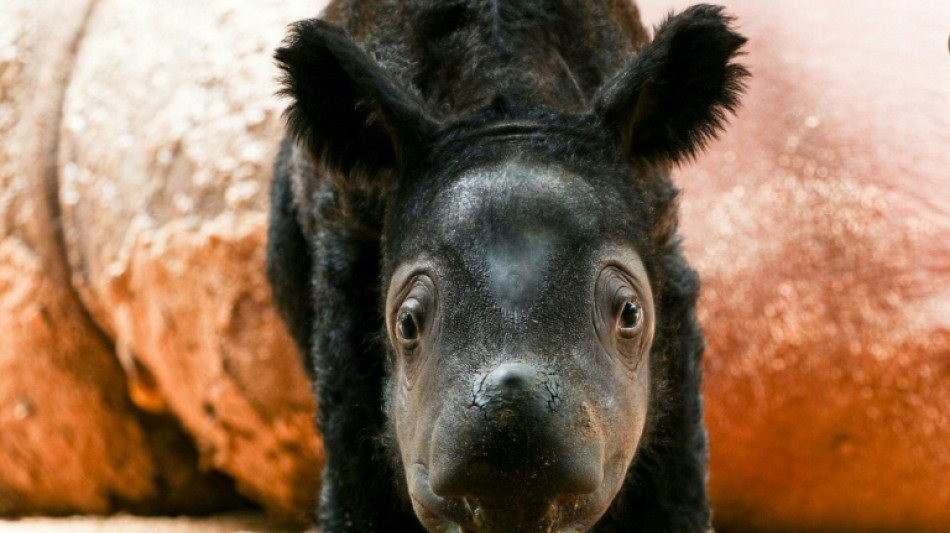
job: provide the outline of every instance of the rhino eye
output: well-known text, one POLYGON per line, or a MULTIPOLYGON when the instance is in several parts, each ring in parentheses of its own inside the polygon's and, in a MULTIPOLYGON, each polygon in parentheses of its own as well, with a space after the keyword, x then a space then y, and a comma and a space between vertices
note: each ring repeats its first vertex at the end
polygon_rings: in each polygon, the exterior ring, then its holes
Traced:
POLYGON ((629 300, 624 303, 618 319, 618 328, 621 336, 629 338, 638 334, 643 323, 643 311, 638 301, 633 300, 629 300))
POLYGON ((419 330, 417 319, 411 311, 405 310, 399 316, 397 329, 400 340, 406 343, 413 343, 418 340, 419 330))
POLYGON ((389 297, 391 307, 386 320, 390 342, 399 354, 415 357, 421 343, 435 334, 437 322, 437 289, 431 278, 423 272, 407 280, 394 277, 401 287, 389 297))
POLYGON ((419 299, 424 297, 426 293, 422 288, 416 288, 402 304, 396 314, 395 327, 396 336, 404 350, 413 350, 419 342, 425 320, 423 303, 419 299))

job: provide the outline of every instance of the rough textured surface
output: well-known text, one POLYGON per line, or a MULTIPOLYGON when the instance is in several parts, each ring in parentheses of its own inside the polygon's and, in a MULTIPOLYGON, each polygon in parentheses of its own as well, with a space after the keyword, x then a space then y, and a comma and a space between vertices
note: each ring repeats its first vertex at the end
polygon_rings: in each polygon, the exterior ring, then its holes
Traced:
POLYGON ((950 4, 873 2, 869 3, 788 1, 780 4, 727 1, 750 39, 748 61, 754 76, 743 108, 729 133, 697 166, 682 170, 684 225, 688 250, 701 272, 705 288, 700 310, 708 342, 706 373, 707 422, 711 438, 711 492, 720 531, 851 531, 936 532, 950 530, 950 245, 950 60, 946 41, 950 4))
POLYGON ((55 221, 58 210, 55 203, 57 135, 63 94, 72 69, 75 47, 92 4, 87 1, 39 5, 28 0, 0 4, 0 131, 0 332, 0 470, 0 515, 19 513, 111 512, 118 509, 200 511, 242 504, 223 478, 197 472, 194 447, 170 418, 143 415, 127 400, 125 377, 111 352, 111 344, 89 318, 71 287, 55 221))
POLYGON ((266 2, 249 11, 228 0, 169 5, 117 0, 100 0, 86 28, 65 102, 60 157, 61 178, 59 197, 72 280, 96 321, 116 343, 117 356, 134 380, 133 399, 144 409, 173 412, 197 441, 203 464, 235 477, 239 490, 281 516, 305 518, 315 507, 322 450, 313 426, 314 403, 302 366, 287 333, 274 312, 264 277, 267 184, 280 133, 282 104, 274 95, 276 71, 270 58, 288 23, 319 10, 312 2, 266 2))

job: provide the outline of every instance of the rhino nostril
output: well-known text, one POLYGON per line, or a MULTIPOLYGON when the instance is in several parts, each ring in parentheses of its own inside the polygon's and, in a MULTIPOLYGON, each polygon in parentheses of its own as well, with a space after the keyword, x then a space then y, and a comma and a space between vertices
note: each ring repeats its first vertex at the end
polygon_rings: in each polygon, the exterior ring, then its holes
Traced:
POLYGON ((543 381, 537 370, 533 366, 522 363, 504 363, 499 365, 486 375, 482 375, 474 384, 474 398, 473 405, 482 409, 491 403, 519 401, 537 394, 544 390, 543 381))
POLYGON ((502 393, 507 392, 518 392, 529 389, 541 382, 537 370, 532 366, 521 363, 507 363, 497 366, 488 376, 485 383, 488 388, 493 388, 502 393))
POLYGON ((539 372, 536 367, 523 363, 502 363, 486 374, 482 374, 473 384, 473 396, 471 407, 477 407, 487 416, 503 421, 508 421, 516 415, 538 420, 545 412, 556 411, 560 403, 560 385, 556 374, 539 372), (506 417, 501 417, 505 414, 511 415, 506 417))

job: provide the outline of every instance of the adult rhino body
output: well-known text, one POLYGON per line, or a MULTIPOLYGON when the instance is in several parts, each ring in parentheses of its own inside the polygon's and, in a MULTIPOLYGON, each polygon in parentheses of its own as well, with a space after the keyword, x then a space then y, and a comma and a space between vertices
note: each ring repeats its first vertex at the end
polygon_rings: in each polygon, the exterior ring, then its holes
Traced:
POLYGON ((735 106, 745 70, 731 61, 744 41, 717 7, 697 6, 665 21, 650 44, 634 6, 618 1, 473 1, 463 2, 335 2, 325 19, 299 22, 276 56, 286 74, 289 131, 275 172, 267 270, 278 303, 300 349, 312 357, 327 460, 320 513, 322 531, 599 531, 701 532, 709 529, 709 508, 705 491, 706 445, 699 388, 703 341, 694 313, 699 280, 682 258, 676 234, 676 192, 667 169, 700 150, 735 106))

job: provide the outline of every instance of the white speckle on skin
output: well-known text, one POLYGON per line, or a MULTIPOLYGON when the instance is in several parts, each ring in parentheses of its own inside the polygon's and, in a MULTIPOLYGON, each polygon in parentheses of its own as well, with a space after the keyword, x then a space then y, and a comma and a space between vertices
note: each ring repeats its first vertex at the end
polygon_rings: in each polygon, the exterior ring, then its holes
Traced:
POLYGON ((34 408, 32 404, 29 400, 23 399, 19 399, 15 404, 13 408, 13 415, 16 420, 23 420, 30 416, 34 412, 34 408))
POLYGON ((86 121, 80 114, 75 114, 68 117, 65 124, 66 128, 70 133, 75 134, 79 134, 85 129, 86 125, 86 121))
POLYGON ((156 161, 161 165, 166 166, 170 164, 173 160, 173 156, 170 150, 166 148, 162 148, 156 155, 156 161))
POLYGON ((248 143, 241 152, 241 159, 246 162, 261 163, 265 160, 266 150, 262 144, 257 142, 248 143))
POLYGON ((235 207, 240 204, 251 200, 257 195, 260 190, 260 184, 255 181, 242 181, 232 185, 226 190, 225 199, 229 207, 235 207))
POLYGON ((174 196, 173 201, 175 208, 179 211, 183 213, 190 213, 194 207, 195 203, 193 199, 189 196, 185 194, 179 193, 174 196))
POLYGON ((266 111, 262 108, 256 107, 245 110, 244 115, 244 119, 245 123, 249 126, 255 126, 260 124, 264 122, 267 116, 266 111))
POLYGON ((61 190, 61 199, 63 203, 69 206, 73 206, 79 203, 81 199, 81 195, 78 190, 74 187, 70 186, 64 186, 61 190))
POLYGON ((205 186, 211 182, 212 174, 208 170, 200 169, 193 174, 192 179, 193 184, 199 187, 205 186))

